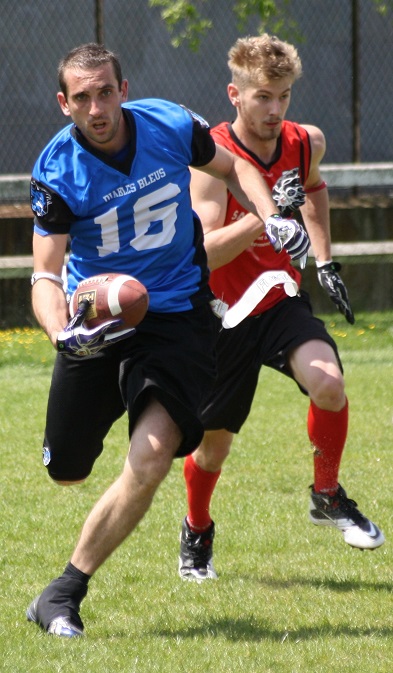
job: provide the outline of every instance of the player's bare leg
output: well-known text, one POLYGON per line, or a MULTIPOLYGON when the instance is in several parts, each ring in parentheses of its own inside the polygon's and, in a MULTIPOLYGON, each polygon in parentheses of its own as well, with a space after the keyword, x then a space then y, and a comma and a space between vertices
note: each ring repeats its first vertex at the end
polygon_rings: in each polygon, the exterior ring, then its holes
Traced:
POLYGON ((98 568, 132 531, 147 511, 158 487, 170 470, 173 458, 181 442, 181 432, 163 407, 154 400, 146 409, 139 419, 132 436, 130 450, 121 476, 107 491, 96 504, 85 522, 80 539, 71 559, 73 565, 91 576, 98 568))
POLYGON ((208 472, 215 472, 220 470, 225 460, 229 454, 234 435, 223 428, 219 430, 206 431, 199 447, 192 454, 195 462, 199 467, 208 472))
POLYGON ((320 340, 312 340, 303 344, 294 350, 290 357, 289 362, 291 369, 296 380, 308 393, 311 399, 319 408, 335 412, 339 411, 347 404, 344 389, 345 383, 334 352, 330 345, 320 340))
POLYGON ((347 544, 360 549, 374 549, 384 544, 384 536, 377 526, 365 517, 357 508, 357 503, 347 497, 345 491, 338 482, 341 459, 346 440, 348 427, 348 404, 344 389, 344 380, 332 348, 325 342, 318 340, 312 340, 295 349, 291 357, 290 362, 295 378, 308 392, 311 400, 308 417, 308 432, 311 443, 314 448, 314 482, 312 486, 309 515, 311 522, 319 526, 332 526, 341 531, 347 544))
POLYGON ((131 441, 130 450, 121 475, 109 488, 96 504, 84 524, 80 538, 71 560, 62 576, 52 581, 42 594, 33 601, 27 612, 28 619, 37 623, 45 630, 56 635, 67 637, 83 635, 83 624, 79 616, 79 606, 87 592, 87 584, 90 577, 132 531, 146 512, 158 487, 169 471, 175 454, 181 442, 182 436, 180 430, 159 402, 153 400, 141 415, 135 427, 131 441))

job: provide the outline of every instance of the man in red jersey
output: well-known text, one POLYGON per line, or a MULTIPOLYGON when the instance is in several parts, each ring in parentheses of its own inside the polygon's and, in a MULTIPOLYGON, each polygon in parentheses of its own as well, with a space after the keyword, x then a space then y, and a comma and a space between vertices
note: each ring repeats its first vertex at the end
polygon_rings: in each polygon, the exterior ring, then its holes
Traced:
MULTIPOLYGON (((289 298, 282 284, 271 288, 245 319, 231 329, 221 329, 218 339, 218 379, 202 410, 202 419, 205 430, 203 442, 185 461, 184 472, 187 487, 188 511, 182 526, 179 573, 182 578, 199 581, 217 577, 212 560, 214 525, 210 515, 210 501, 224 461, 229 453, 234 434, 239 432, 250 411, 261 367, 267 365, 292 378, 310 399, 307 423, 309 439, 313 448, 314 481, 311 491, 309 518, 313 524, 335 527, 343 533, 345 543, 361 549, 373 549, 383 544, 384 537, 380 530, 359 511, 355 502, 349 499, 338 481, 339 468, 348 430, 348 403, 344 388, 343 371, 336 345, 320 320, 313 315, 307 294, 301 291, 289 298)), ((229 52, 228 64, 232 75, 228 96, 237 113, 234 123, 222 122, 212 132, 216 142, 249 161, 263 174, 282 213, 287 214, 299 207, 312 244, 319 281, 349 323, 355 322, 346 289, 338 273, 340 265, 332 260, 327 186, 321 177, 320 164, 325 152, 325 138, 320 128, 284 120, 290 101, 292 85, 301 76, 301 62, 295 47, 272 36, 265 35, 238 39, 229 52)), ((231 307, 238 302, 248 288, 263 272, 283 271, 300 286, 301 275, 286 251, 275 252, 258 219, 243 208, 219 179, 193 171, 192 186, 193 206, 202 222, 209 265, 212 272, 210 284, 217 299, 231 307)))

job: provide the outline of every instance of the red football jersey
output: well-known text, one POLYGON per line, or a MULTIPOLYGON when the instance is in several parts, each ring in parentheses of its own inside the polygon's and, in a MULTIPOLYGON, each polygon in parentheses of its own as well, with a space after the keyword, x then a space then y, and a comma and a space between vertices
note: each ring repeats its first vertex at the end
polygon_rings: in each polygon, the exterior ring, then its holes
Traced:
MULTIPOLYGON (((260 274, 266 271, 285 270, 300 286, 301 274, 291 263, 290 257, 286 251, 276 254, 266 234, 262 234, 252 245, 231 262, 213 271, 210 278, 210 285, 216 297, 231 306, 238 301, 245 291, 260 274)), ((246 159, 256 167, 264 177, 271 190, 285 171, 298 168, 300 180, 303 186, 308 176, 311 156, 309 135, 300 125, 289 121, 283 121, 281 134, 278 140, 276 153, 272 162, 268 165, 263 164, 257 156, 247 150, 235 136, 230 123, 224 122, 212 129, 212 135, 217 143, 225 147, 234 153, 246 159)), ((287 296, 281 284, 271 289, 267 295, 250 314, 256 315, 265 311, 287 296)), ((229 191, 225 227, 243 217, 247 212, 238 202, 229 191)))

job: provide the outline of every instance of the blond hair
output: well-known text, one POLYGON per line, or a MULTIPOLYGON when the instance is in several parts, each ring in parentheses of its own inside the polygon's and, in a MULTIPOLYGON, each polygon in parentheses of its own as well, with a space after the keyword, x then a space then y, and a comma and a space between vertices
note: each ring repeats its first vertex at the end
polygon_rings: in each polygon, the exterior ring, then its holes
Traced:
POLYGON ((290 77, 295 81, 302 75, 302 64, 296 48, 290 44, 266 33, 260 36, 239 38, 228 53, 228 65, 231 72, 233 83, 240 88, 262 80, 272 80, 290 77))

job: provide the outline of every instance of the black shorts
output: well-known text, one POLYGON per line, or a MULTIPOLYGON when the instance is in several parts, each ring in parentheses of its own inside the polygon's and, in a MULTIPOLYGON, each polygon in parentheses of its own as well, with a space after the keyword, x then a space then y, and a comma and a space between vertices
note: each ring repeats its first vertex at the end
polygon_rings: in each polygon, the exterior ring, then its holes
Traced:
MULTIPOLYGON (((284 299, 270 309, 258 316, 244 319, 239 325, 232 329, 221 329, 216 345, 218 376, 214 385, 204 402, 201 412, 202 421, 206 430, 225 429, 234 433, 238 433, 249 414, 257 385, 261 366, 266 365, 292 378, 292 373, 288 365, 288 355, 293 349, 310 340, 319 339, 330 344, 336 355, 338 364, 342 372, 342 366, 335 343, 326 330, 324 323, 313 315, 307 292, 301 292, 299 296, 284 299)), ((299 385, 300 391, 308 393, 299 385)))
POLYGON ((129 418, 129 434, 131 435, 135 422, 151 396, 160 401, 183 432, 183 441, 176 456, 183 456, 194 450, 202 438, 203 428, 198 413, 201 401, 211 387, 216 373, 214 352, 215 332, 215 320, 209 304, 189 311, 176 314, 161 314, 149 313, 138 327, 135 335, 102 351, 95 356, 85 357, 58 355, 56 359, 48 401, 43 458, 51 477, 57 480, 78 480, 89 476, 96 459, 102 452, 104 439, 113 424, 127 410, 129 418))

